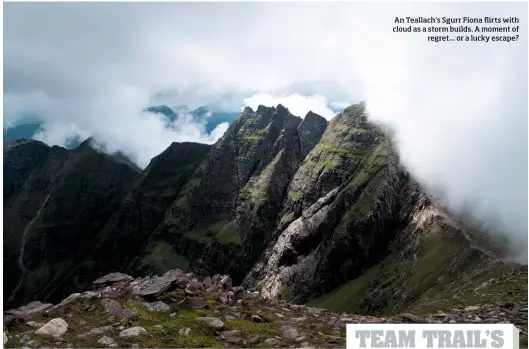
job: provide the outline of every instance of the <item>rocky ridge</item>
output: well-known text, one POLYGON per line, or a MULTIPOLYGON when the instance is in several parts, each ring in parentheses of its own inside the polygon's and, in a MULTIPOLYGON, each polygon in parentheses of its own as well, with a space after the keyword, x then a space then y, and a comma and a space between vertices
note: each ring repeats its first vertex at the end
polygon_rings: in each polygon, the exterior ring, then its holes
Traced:
POLYGON ((521 331, 521 344, 527 343, 527 302, 508 302, 460 307, 419 315, 405 313, 388 317, 363 316, 346 313, 334 313, 325 309, 293 304, 284 301, 266 300, 256 293, 240 286, 234 287, 230 276, 220 275, 198 279, 194 274, 177 269, 168 271, 164 275, 134 279, 126 274, 112 273, 93 282, 94 290, 73 294, 55 306, 35 301, 22 307, 4 312, 4 346, 11 347, 41 348, 46 347, 68 348, 99 347, 265 347, 320 347, 324 348, 343 347, 345 343, 345 324, 353 323, 515 323, 521 331))

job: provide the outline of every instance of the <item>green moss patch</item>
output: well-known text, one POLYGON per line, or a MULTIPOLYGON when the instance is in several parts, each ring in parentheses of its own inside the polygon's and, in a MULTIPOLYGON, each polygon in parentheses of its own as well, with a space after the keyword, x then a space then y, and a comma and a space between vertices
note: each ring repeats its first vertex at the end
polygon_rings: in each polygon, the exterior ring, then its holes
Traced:
POLYGON ((151 334, 147 337, 142 337, 127 339, 117 339, 121 345, 131 345, 137 342, 142 347, 165 347, 172 348, 195 347, 209 348, 214 347, 220 347, 221 343, 216 340, 214 330, 203 322, 197 320, 198 317, 211 316, 218 316, 214 312, 206 310, 189 310, 179 309, 175 318, 171 318, 168 313, 162 312, 151 312, 141 306, 129 304, 123 305, 130 309, 136 310, 139 314, 139 318, 134 325, 143 327, 151 334), (179 334, 179 330, 187 326, 192 329, 188 336, 179 334), (160 324, 164 328, 155 327, 160 324))
POLYGON ((260 323, 249 320, 237 319, 232 320, 225 322, 225 328, 229 330, 240 330, 245 333, 250 334, 255 334, 260 335, 264 337, 273 337, 281 334, 281 332, 277 325, 268 322, 264 322, 260 323))

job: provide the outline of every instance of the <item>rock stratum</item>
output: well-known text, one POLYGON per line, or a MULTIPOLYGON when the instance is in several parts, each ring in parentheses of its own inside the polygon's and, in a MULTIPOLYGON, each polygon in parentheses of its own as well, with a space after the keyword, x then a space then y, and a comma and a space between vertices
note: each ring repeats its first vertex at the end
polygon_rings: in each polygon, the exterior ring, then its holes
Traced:
POLYGON ((126 273, 135 277, 158 275, 177 269, 203 277, 217 274, 230 275, 233 284, 257 293, 263 301, 308 305, 333 311, 375 316, 432 313, 474 306, 497 309, 499 303, 527 304, 527 267, 504 261, 500 250, 483 235, 458 221, 421 187, 402 165, 390 139, 380 127, 368 120, 363 103, 349 107, 329 121, 311 112, 302 119, 293 115, 284 106, 247 108, 235 119, 217 144, 173 143, 142 171, 123 155, 102 153, 87 140, 74 150, 48 146, 38 141, 22 140, 4 142, 4 302, 9 309, 35 301, 57 303, 70 295, 87 289, 92 281, 112 272, 126 273))

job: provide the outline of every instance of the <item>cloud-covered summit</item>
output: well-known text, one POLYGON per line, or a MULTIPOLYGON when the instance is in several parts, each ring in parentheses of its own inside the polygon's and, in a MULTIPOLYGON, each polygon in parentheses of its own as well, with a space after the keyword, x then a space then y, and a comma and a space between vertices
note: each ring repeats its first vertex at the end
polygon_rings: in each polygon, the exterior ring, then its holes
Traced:
POLYGON ((44 120, 45 130, 40 136, 43 141, 59 143, 73 133, 98 138, 145 164, 173 141, 213 142, 224 131, 220 128, 209 134, 190 119, 183 118, 175 128, 168 129, 159 115, 142 112, 147 105, 187 105, 190 109, 206 104, 220 111, 238 111, 246 105, 284 105, 300 116, 311 110, 330 119, 334 107, 340 108, 346 103, 365 100, 372 119, 389 124, 394 128, 402 158, 417 177, 430 185, 441 185, 453 207, 471 201, 484 218, 493 211, 516 245, 527 246, 527 39, 523 34, 517 42, 461 43, 432 43, 422 34, 392 32, 395 16, 500 17, 519 16, 521 33, 527 33, 527 3, 416 3, 412 4, 364 3, 6 3, 4 9, 4 126, 23 113, 34 113, 44 120))

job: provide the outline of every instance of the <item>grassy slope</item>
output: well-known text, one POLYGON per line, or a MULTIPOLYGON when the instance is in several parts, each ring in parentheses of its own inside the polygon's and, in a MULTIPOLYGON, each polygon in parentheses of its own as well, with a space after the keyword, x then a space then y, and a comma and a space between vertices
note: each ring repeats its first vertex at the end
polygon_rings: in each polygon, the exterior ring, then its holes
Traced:
POLYGON ((381 262, 367 270, 359 277, 334 290, 328 294, 310 301, 311 305, 335 311, 345 311, 355 313, 373 313, 389 315, 406 311, 418 314, 450 309, 461 306, 509 301, 527 302, 527 271, 509 276, 514 267, 504 263, 483 261, 482 256, 476 251, 468 252, 468 242, 462 236, 452 232, 434 230, 422 239, 419 255, 408 258, 399 257, 393 244, 393 252, 381 262), (459 265, 461 254, 467 254, 464 264, 459 265), (406 298, 396 296, 406 293, 406 298), (372 303, 381 303, 378 307, 372 303))

